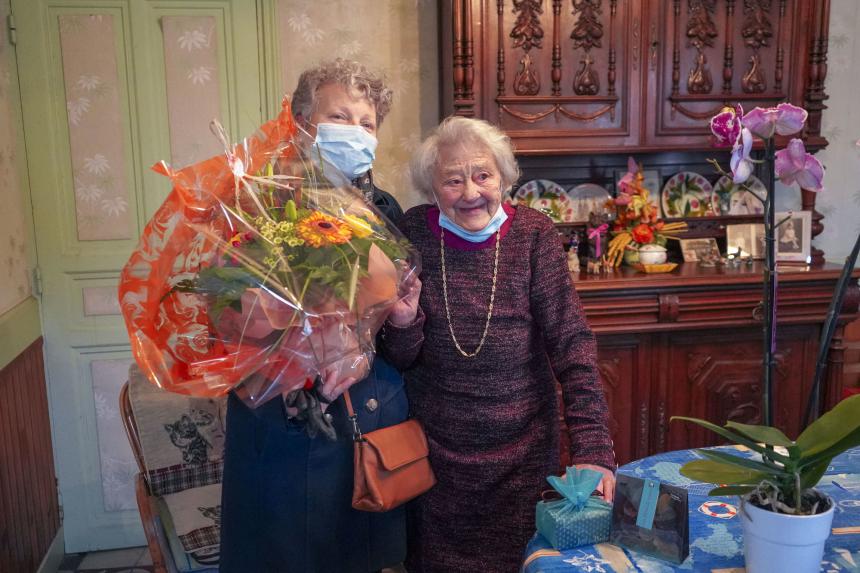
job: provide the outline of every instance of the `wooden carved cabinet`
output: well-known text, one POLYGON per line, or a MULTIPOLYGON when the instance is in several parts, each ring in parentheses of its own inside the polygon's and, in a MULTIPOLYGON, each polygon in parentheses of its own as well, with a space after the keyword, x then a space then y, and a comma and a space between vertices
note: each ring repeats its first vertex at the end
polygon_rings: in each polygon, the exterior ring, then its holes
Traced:
POLYGON ((818 148, 827 144, 820 136, 821 112, 824 108, 829 0, 450 0, 441 4, 444 112, 483 118, 499 125, 513 138, 519 154, 560 154, 602 151, 631 152, 709 148, 711 144, 708 119, 726 105, 771 106, 785 100, 803 106, 811 112, 805 137, 809 147, 818 148))
MULTIPOLYGON (((579 275, 575 283, 587 317, 598 343, 598 369, 610 407, 610 430, 620 465, 658 452, 715 444, 719 438, 699 427, 669 420, 676 415, 700 417, 721 425, 729 420, 761 424, 761 380, 762 328, 760 320, 761 270, 759 263, 750 268, 704 268, 684 264, 669 275, 642 275, 627 267, 607 276, 579 275)), ((792 437, 798 434, 813 375, 822 325, 841 269, 833 264, 815 268, 784 269, 780 274, 779 317, 775 390, 775 424, 792 437)), ((827 409, 841 398, 843 348, 841 324, 833 337, 821 402, 827 409)), ((848 288, 842 309, 842 324, 857 317, 860 292, 855 279, 848 288)))
POLYGON ((645 109, 653 111, 646 116, 646 146, 686 145, 698 139, 702 143, 709 144, 708 120, 726 105, 740 104, 747 110, 757 106, 770 107, 786 100, 806 107, 811 113, 807 142, 812 147, 820 147, 820 122, 823 94, 823 58, 826 53, 826 20, 827 2, 795 0, 655 0, 649 16, 648 65, 649 71, 645 109))

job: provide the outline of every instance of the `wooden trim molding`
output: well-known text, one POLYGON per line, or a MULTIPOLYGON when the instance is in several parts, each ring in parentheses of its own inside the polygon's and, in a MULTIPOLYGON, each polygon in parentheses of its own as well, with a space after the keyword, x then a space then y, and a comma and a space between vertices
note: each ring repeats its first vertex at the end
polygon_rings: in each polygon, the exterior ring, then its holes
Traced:
POLYGON ((0 447, 0 523, 0 536, 4 546, 0 554, 0 571, 36 571, 50 547, 60 527, 60 515, 55 474, 42 347, 43 339, 39 338, 0 371, 0 447))

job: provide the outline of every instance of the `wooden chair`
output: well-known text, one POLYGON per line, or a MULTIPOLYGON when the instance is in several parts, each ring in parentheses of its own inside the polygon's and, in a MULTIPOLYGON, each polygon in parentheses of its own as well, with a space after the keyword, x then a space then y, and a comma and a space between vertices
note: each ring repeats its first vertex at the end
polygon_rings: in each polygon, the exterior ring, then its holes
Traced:
POLYGON ((140 443, 138 429, 131 406, 129 396, 129 383, 125 382, 121 390, 119 400, 122 420, 131 448, 139 469, 135 486, 137 503, 155 573, 178 573, 159 515, 157 503, 157 497, 152 495, 146 480, 146 471, 140 443))

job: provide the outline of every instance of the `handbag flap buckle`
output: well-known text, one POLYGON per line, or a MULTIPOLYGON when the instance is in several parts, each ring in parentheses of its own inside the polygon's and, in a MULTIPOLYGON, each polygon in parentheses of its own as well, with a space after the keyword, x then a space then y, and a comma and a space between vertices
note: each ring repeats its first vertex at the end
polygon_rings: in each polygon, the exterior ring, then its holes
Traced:
POLYGON ((428 456, 429 449, 426 437, 418 421, 412 419, 397 425, 373 431, 363 435, 364 440, 375 449, 384 468, 388 471, 392 471, 428 456))

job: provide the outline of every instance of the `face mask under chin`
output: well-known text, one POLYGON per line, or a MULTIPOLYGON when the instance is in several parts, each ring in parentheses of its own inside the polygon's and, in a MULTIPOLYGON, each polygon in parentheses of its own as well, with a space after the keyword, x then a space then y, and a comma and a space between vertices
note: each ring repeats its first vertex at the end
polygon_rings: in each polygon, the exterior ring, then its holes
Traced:
POLYGON ((507 219, 508 215, 504 210, 503 206, 500 202, 495 213, 484 227, 477 231, 470 231, 465 229, 445 214, 440 207, 439 222, 440 227, 449 231, 467 241, 476 243, 485 241, 498 231, 507 219))

